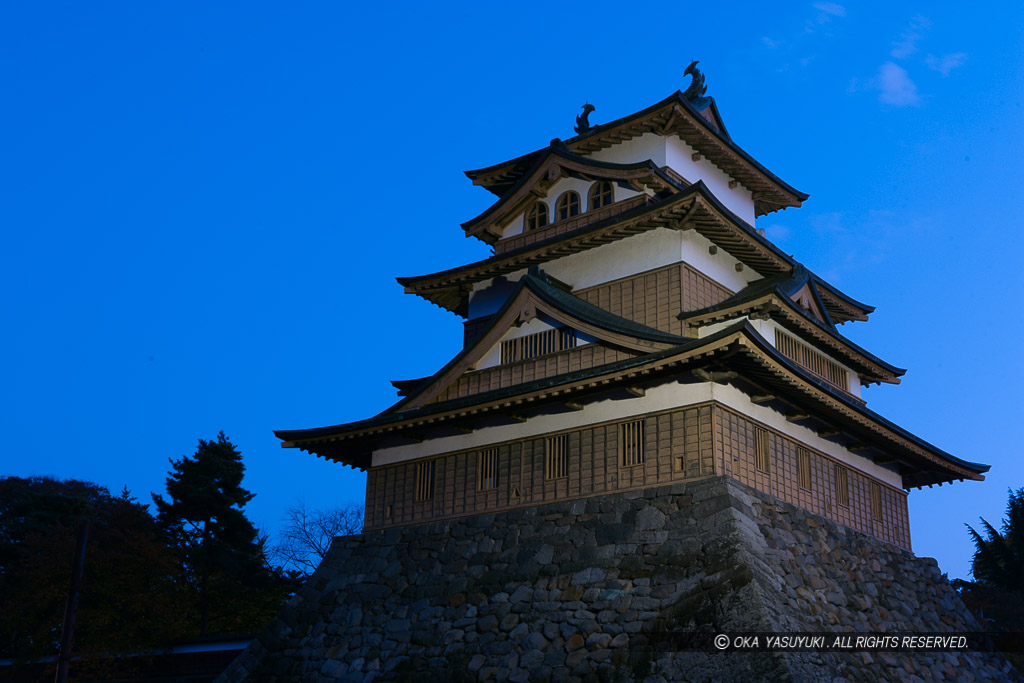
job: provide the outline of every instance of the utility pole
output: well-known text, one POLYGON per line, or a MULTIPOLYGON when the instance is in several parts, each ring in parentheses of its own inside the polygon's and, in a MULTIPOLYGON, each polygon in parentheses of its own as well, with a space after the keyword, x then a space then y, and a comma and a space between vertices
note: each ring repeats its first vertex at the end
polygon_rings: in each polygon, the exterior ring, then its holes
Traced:
POLYGON ((90 526, 90 522, 85 522, 79 527, 76 537, 76 543, 71 578, 62 626, 62 632, 55 683, 67 683, 72 649, 73 634, 79 594, 83 572, 86 546, 90 526))

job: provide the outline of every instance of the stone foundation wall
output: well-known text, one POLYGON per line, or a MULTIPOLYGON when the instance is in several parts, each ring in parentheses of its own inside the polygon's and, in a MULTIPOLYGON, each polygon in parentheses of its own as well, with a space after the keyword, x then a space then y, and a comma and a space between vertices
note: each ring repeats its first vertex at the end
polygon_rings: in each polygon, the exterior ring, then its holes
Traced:
POLYGON ((721 476, 651 489, 337 538, 323 564, 268 628, 223 674, 220 681, 565 680, 729 681, 734 680, 1022 680, 1001 656, 980 653, 722 653, 672 648, 670 634, 686 631, 942 632, 975 631, 979 628, 934 563, 813 515, 721 476))

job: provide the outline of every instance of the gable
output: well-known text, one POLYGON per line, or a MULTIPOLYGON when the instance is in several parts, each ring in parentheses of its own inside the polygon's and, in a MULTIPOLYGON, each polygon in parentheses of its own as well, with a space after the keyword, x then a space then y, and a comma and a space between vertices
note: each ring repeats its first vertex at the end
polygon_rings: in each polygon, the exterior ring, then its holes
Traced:
POLYGON ((416 388, 420 390, 388 409, 385 413, 417 407, 430 402, 467 372, 502 365, 502 344, 533 335, 542 335, 528 351, 535 356, 569 350, 578 346, 578 342, 601 342, 603 346, 635 355, 665 349, 686 340, 680 337, 647 327, 604 311, 546 282, 544 278, 531 272, 524 276, 517 289, 474 342, 455 357, 431 378, 416 388))
POLYGON ((809 281, 796 291, 790 294, 790 298, 802 309, 825 324, 831 326, 831 320, 815 289, 809 281))

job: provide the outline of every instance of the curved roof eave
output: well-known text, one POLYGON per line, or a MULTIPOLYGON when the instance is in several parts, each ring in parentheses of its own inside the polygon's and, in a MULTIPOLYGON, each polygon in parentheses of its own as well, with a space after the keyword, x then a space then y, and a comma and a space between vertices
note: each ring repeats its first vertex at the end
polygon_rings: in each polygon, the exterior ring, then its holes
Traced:
POLYGON ((980 475, 988 471, 991 465, 966 461, 949 454, 888 420, 819 380, 781 354, 746 321, 722 329, 707 337, 614 363, 503 388, 489 392, 422 406, 398 413, 384 413, 368 419, 326 427, 297 430, 275 430, 274 434, 280 439, 290 443, 356 432, 397 422, 428 418, 432 415, 494 400, 500 400, 539 389, 551 388, 600 375, 612 374, 666 359, 678 354, 696 351, 734 335, 746 337, 755 348, 807 385, 884 428, 893 434, 953 465, 980 475))
POLYGON ((907 370, 893 365, 874 355, 840 333, 831 322, 827 325, 799 307, 792 300, 792 295, 808 282, 815 284, 821 280, 801 267, 795 270, 792 274, 766 278, 756 281, 727 299, 716 304, 692 311, 683 312, 678 316, 680 320, 684 320, 742 305, 773 294, 786 303, 791 312, 800 316, 868 360, 897 377, 904 376, 907 370))
MULTIPOLYGON (((418 276, 397 277, 396 281, 405 288, 423 281, 454 275, 512 259, 524 252, 532 250, 549 242, 553 243, 575 235, 599 229, 610 223, 630 218, 634 212, 654 212, 664 207, 661 202, 656 202, 630 212, 622 214, 588 225, 577 233, 563 233, 543 242, 532 244, 510 251, 493 255, 485 259, 437 272, 418 276)), ((698 180, 684 190, 664 201, 680 200, 694 193, 699 194, 730 222, 744 231, 747 235, 791 267, 796 266, 798 262, 757 232, 752 226, 725 206, 713 193, 702 180, 698 180)))
POLYGON ((747 335, 758 347, 762 351, 813 386, 825 392, 831 397, 876 422, 923 449, 927 450, 956 465, 980 474, 988 471, 991 465, 966 461, 950 454, 908 431, 863 405, 859 404, 825 382, 820 381, 793 361, 784 356, 751 326, 745 325, 747 335))

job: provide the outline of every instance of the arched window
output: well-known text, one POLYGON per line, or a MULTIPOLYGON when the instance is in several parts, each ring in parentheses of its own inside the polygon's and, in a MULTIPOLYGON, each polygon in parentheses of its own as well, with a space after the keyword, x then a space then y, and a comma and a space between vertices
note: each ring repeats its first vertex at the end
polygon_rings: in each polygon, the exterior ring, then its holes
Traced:
POLYGON ((590 210, 598 209, 605 206, 610 205, 613 201, 613 193, 612 184, 608 182, 597 182, 591 187, 589 195, 589 206, 590 210))
POLYGON ((569 191, 562 194, 557 201, 556 210, 557 220, 563 220, 573 216, 577 216, 580 212, 580 198, 577 192, 569 191))
POLYGON ((538 201, 529 210, 526 217, 526 230, 534 230, 548 225, 548 207, 544 202, 538 201))

